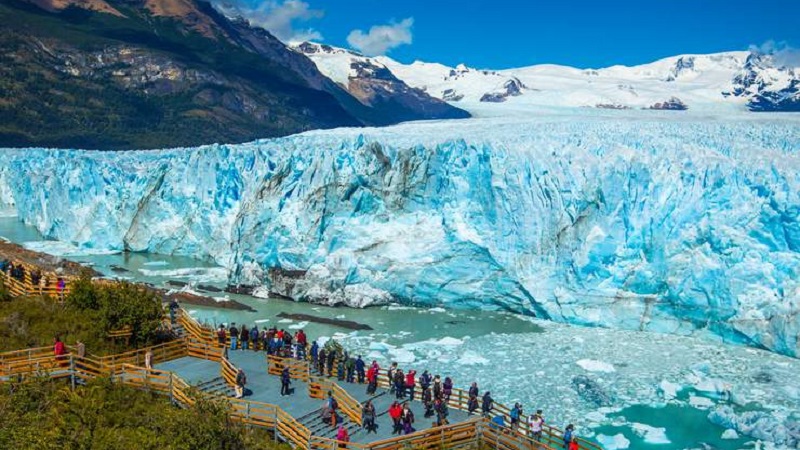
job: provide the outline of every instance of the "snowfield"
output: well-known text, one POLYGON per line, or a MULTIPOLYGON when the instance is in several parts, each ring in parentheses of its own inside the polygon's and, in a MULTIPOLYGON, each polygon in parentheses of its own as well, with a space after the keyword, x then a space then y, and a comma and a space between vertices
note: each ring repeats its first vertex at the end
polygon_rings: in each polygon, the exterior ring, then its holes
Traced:
MULTIPOLYGON (((133 152, 100 152, 38 149, 6 150, 0 153, 0 191, 3 203, 15 205, 20 218, 46 236, 98 251, 131 250, 209 258, 226 268, 229 281, 259 284, 295 299, 358 306, 394 302, 458 308, 501 309, 569 323, 705 337, 746 344, 797 357, 800 331, 800 160, 800 119, 794 115, 744 115, 722 118, 689 112, 553 110, 516 117, 405 124, 386 128, 319 131, 239 145, 210 145, 197 148, 133 152)), ((480 367, 480 362, 468 357, 465 362, 480 367)))

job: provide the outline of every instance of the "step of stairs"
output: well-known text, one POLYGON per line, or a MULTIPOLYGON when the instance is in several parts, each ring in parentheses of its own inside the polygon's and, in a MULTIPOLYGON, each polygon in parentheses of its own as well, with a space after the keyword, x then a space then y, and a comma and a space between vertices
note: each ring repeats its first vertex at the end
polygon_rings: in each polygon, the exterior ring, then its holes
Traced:
POLYGON ((204 392, 217 397, 232 397, 235 393, 234 387, 229 386, 222 377, 215 377, 217 378, 197 384, 195 387, 204 392))

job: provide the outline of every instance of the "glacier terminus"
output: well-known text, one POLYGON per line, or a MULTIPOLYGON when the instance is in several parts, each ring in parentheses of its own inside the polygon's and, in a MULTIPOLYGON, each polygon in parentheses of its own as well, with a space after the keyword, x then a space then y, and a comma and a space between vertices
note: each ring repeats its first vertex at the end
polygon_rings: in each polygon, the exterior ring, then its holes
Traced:
POLYGON ((359 307, 394 302, 417 305, 506 310, 561 322, 704 337, 750 345, 797 357, 800 353, 800 116, 735 115, 724 118, 687 112, 568 111, 554 108, 507 118, 481 118, 452 122, 420 122, 375 129, 335 129, 235 145, 217 145, 155 151, 109 152, 57 149, 8 149, 0 153, 0 199, 45 236, 95 249, 187 255, 214 261, 228 270, 229 282, 262 286, 258 291, 277 293, 297 300, 359 307))

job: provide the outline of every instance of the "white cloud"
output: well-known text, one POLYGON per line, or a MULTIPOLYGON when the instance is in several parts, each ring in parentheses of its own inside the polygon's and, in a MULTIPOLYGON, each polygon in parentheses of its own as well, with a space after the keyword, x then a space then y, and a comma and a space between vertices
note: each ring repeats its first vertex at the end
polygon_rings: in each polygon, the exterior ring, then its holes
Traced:
POLYGON ((325 11, 311 8, 308 2, 298 0, 266 0, 254 8, 244 4, 215 4, 225 14, 236 14, 248 20, 250 24, 267 30, 283 42, 299 42, 309 40, 319 41, 323 39, 321 33, 311 28, 296 28, 298 23, 322 17, 325 11))
POLYGON ((769 40, 759 45, 751 45, 749 49, 752 52, 772 55, 777 66, 792 67, 800 67, 800 49, 791 47, 786 41, 781 41, 769 40))
POLYGON ((391 23, 388 25, 376 25, 371 27, 366 34, 361 30, 355 30, 351 31, 347 38, 349 45, 367 55, 382 55, 394 48, 404 44, 412 44, 412 33, 411 28, 414 22, 414 18, 407 18, 398 23, 391 23))

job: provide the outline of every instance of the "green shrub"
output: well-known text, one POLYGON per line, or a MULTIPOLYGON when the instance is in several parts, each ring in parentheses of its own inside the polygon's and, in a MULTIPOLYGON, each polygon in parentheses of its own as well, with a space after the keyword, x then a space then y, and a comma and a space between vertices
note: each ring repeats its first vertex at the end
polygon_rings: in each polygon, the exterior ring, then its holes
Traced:
POLYGON ((15 386, 12 393, 7 389, 0 390, 0 431, 0 448, 75 449, 258 449, 288 449, 288 447, 275 444, 271 435, 260 429, 249 430, 231 421, 227 414, 227 404, 216 401, 199 401, 194 407, 183 409, 173 406, 166 397, 115 384, 106 379, 96 380, 73 391, 60 382, 43 379, 15 386))

